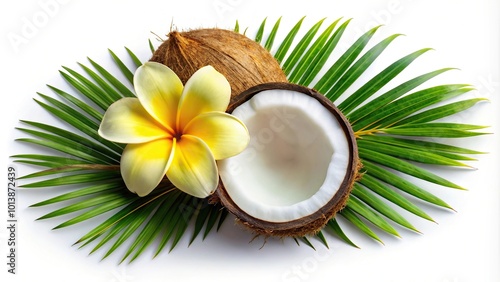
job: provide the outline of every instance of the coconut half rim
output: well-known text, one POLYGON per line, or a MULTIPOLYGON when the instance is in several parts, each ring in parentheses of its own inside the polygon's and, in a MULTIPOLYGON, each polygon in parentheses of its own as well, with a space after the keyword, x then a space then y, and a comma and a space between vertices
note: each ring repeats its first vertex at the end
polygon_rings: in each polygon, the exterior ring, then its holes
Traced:
POLYGON ((321 94, 311 89, 290 83, 266 83, 254 87, 242 93, 232 101, 228 111, 245 123, 250 133, 250 144, 241 154, 218 162, 219 171, 221 179, 217 193, 222 203, 243 224, 260 234, 283 236, 301 236, 314 233, 323 227, 345 204, 357 175, 358 167, 358 156, 355 138, 349 123, 332 102, 321 94))

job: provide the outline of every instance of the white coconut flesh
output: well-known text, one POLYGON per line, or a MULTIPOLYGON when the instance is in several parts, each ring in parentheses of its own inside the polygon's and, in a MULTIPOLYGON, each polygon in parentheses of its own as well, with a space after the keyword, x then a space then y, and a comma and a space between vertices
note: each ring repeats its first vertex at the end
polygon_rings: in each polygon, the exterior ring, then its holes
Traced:
POLYGON ((260 92, 233 110, 232 114, 244 122, 249 130, 251 140, 249 145, 241 154, 218 162, 220 176, 228 195, 241 210, 252 217, 269 222, 287 222, 309 216, 324 207, 333 197, 341 186, 348 171, 351 158, 346 134, 333 114, 313 97, 293 90, 273 89, 260 92))

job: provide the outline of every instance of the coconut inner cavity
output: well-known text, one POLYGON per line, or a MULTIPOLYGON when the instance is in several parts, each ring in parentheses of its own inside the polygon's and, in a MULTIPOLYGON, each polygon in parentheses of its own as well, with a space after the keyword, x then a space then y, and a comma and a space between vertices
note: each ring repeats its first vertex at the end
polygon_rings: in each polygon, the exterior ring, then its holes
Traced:
POLYGON ((231 112, 246 124, 251 137, 250 143, 246 150, 234 157, 218 162, 220 175, 229 196, 243 211, 254 217, 271 222, 282 222, 297 219, 314 213, 328 202, 339 188, 345 175, 349 161, 347 140, 338 122, 332 114, 314 98, 296 91, 276 89, 260 92, 231 112))

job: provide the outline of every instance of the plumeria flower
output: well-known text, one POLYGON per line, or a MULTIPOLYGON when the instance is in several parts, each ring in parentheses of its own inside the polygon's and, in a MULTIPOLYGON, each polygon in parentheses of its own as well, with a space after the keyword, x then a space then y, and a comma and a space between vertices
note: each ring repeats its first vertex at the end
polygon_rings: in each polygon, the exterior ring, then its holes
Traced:
POLYGON ((166 175, 169 181, 179 189, 196 197, 203 198, 213 193, 217 187, 219 178, 216 161, 239 154, 249 143, 249 134, 245 125, 237 118, 226 113, 230 98, 230 86, 225 77, 210 66, 202 67, 187 81, 185 87, 174 72, 166 66, 155 62, 148 62, 138 68, 134 76, 134 87, 138 98, 124 98, 112 104, 105 113, 99 129, 99 134, 110 141, 128 144, 122 153, 120 168, 123 179, 129 190, 143 197, 153 191, 166 175))

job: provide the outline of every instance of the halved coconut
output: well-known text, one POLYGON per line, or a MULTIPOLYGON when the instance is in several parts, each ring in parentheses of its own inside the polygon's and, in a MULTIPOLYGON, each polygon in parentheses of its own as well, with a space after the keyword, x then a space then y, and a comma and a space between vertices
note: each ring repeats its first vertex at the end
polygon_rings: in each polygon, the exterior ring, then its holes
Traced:
POLYGON ((349 123, 332 102, 312 89, 288 83, 269 83, 256 86, 242 93, 227 110, 245 123, 249 131, 251 139, 249 146, 239 155, 218 162, 221 179, 217 193, 221 202, 239 221, 259 234, 274 236, 302 236, 317 232, 340 210, 344 207, 357 175, 359 162, 355 138, 349 123))

